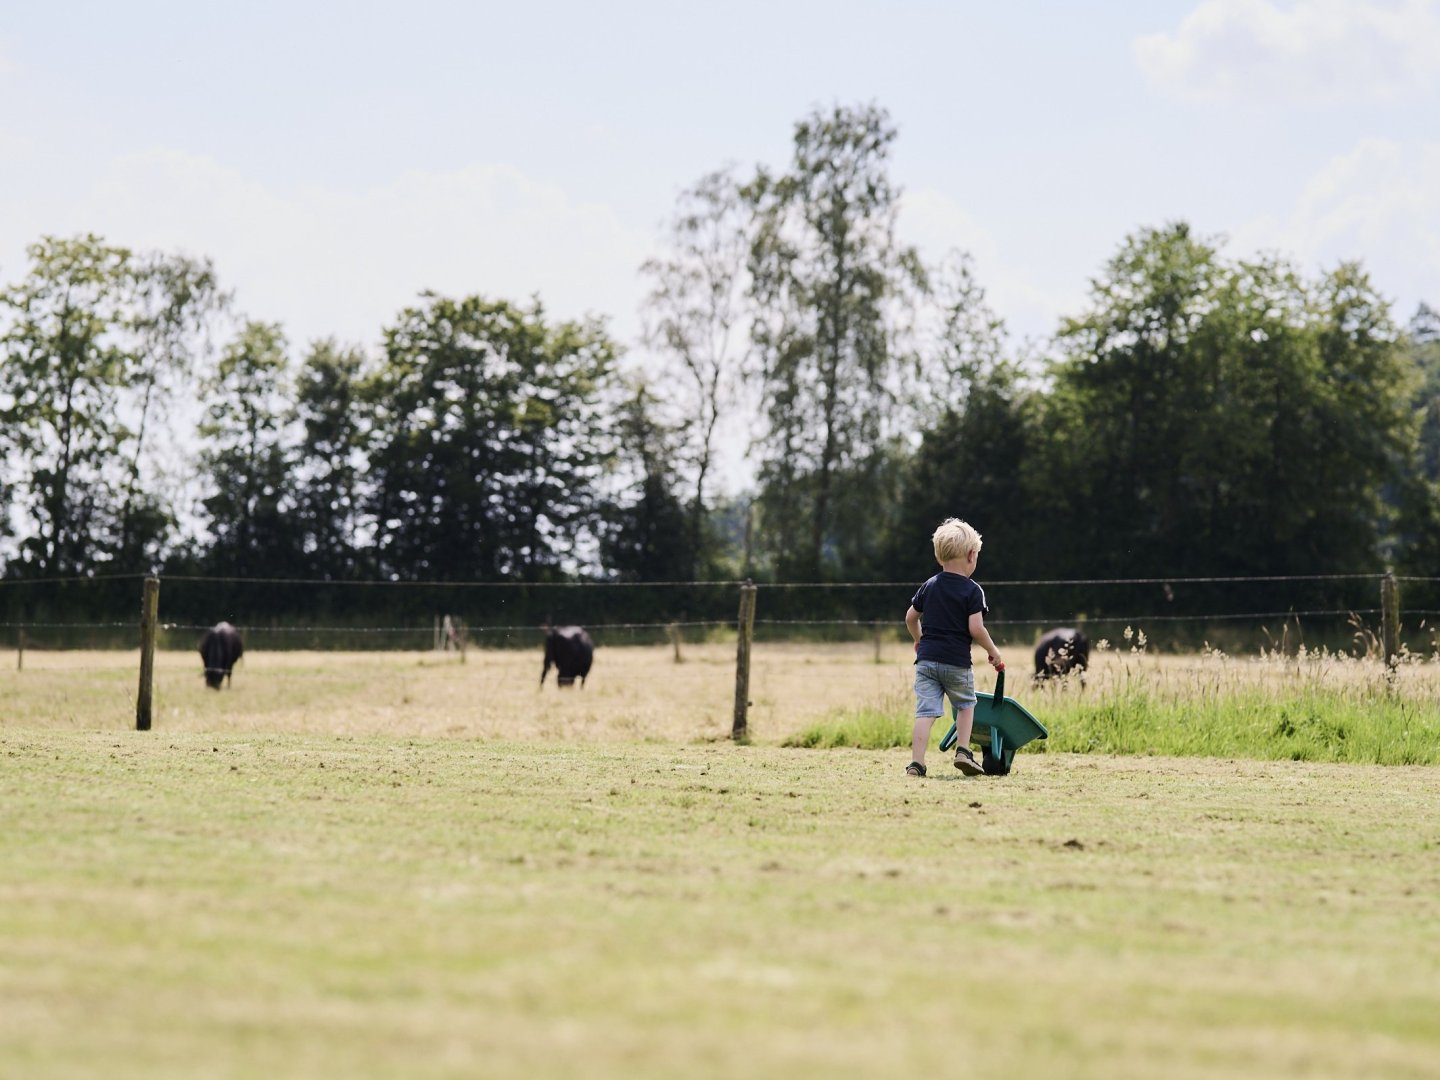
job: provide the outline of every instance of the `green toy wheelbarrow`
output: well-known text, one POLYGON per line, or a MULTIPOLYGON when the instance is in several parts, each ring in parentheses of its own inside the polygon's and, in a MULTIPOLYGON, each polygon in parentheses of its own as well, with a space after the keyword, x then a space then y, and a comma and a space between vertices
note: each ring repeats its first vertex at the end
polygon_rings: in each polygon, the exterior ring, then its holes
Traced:
MULTIPOLYGON (((1012 698, 1004 696, 1004 667, 997 673, 994 695, 978 691, 970 742, 982 747, 983 757, 982 764, 985 775, 1006 775, 1010 773, 1016 751, 1034 739, 1048 739, 1048 730, 1027 710, 1012 698)), ((956 724, 952 721, 951 727, 940 743, 940 751, 945 752, 953 748, 957 740, 956 724)), ((952 715, 958 715, 959 710, 952 705, 952 715)))

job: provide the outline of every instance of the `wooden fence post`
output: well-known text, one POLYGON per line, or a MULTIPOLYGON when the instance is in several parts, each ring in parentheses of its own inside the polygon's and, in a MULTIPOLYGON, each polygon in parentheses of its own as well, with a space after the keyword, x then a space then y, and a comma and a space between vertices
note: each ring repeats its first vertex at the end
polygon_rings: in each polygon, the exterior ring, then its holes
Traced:
POLYGON ((23 670, 23 658, 26 642, 26 637, 24 629, 22 627, 18 632, 17 671, 23 670))
POLYGON ((151 729, 153 692, 154 651, 157 625, 159 580, 153 577, 145 577, 143 586, 141 624, 141 655, 139 685, 137 700, 136 730, 147 731, 151 729))
POLYGON ((673 655, 674 663, 678 664, 683 663, 681 647, 681 635, 678 623, 670 623, 667 628, 673 647, 673 655))
POLYGON ((1382 640, 1385 663, 1392 668, 1397 664, 1400 648, 1400 625, 1398 587, 1393 572, 1387 572, 1382 580, 1381 587, 1382 619, 1382 640))
POLYGON ((748 737, 748 719, 750 662, 756 601, 756 587, 748 578, 740 590, 735 701, 732 740, 743 743, 748 737))

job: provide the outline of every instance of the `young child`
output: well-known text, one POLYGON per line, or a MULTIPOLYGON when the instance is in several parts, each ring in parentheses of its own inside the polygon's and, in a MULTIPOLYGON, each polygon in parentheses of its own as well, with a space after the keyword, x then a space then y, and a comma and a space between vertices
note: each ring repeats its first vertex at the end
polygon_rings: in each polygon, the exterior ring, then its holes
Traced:
POLYGON ((986 651, 990 664, 998 671, 1004 669, 1003 659, 984 625, 983 616, 988 610, 982 588, 972 580, 983 541, 974 528, 965 522, 951 517, 942 523, 932 535, 934 556, 942 571, 924 582, 914 595, 906 615, 906 626, 916 643, 915 677, 916 715, 912 739, 912 761, 905 771, 908 776, 923 777, 927 774, 924 762, 934 721, 943 714, 946 696, 956 705, 957 746, 953 765, 968 777, 984 772, 969 748, 976 701, 971 655, 972 642, 978 642, 986 651))

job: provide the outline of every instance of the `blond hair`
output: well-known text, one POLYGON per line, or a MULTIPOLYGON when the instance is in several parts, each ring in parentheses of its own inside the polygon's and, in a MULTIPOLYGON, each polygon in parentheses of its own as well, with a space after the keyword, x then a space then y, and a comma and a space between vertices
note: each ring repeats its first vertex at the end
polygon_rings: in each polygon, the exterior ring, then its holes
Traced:
POLYGON ((948 518, 938 526, 932 536, 935 557, 938 562, 943 563, 951 560, 968 558, 972 552, 978 554, 982 546, 981 536, 971 525, 957 518, 948 518))

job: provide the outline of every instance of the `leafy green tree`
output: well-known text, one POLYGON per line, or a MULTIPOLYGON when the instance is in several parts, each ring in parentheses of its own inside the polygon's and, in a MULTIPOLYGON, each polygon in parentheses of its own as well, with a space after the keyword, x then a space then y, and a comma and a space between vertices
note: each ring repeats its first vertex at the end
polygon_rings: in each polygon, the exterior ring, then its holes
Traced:
POLYGON ((918 549, 923 553, 926 540, 921 536, 919 544, 904 544, 906 505, 903 498, 913 449, 899 437, 877 446, 844 471, 837 472, 834 487, 834 516, 825 553, 829 575, 836 581, 886 580, 907 567, 918 549), (893 555, 897 547, 904 551, 898 563, 893 555))
POLYGON ((1418 375, 1414 405, 1420 424, 1419 435, 1420 467, 1422 475, 1430 481, 1440 483, 1440 312, 1422 303, 1408 326, 1407 346, 1418 375))
MULTIPOLYGON (((935 327, 926 334, 931 343, 924 353, 914 396, 919 442, 900 476, 903 497, 890 547, 892 562, 915 576, 932 565, 928 539, 939 521, 959 515, 980 529, 991 553, 999 553, 1009 569, 1024 565, 1026 544, 1034 529, 1026 509, 1022 476, 1028 460, 1031 436, 1019 366, 1006 358, 1004 324, 987 303, 968 256, 956 252, 930 273, 925 307, 935 327)), ((986 564, 994 574, 995 557, 989 557, 986 564)))
POLYGON ((644 382, 632 386, 622 401, 616 426, 618 464, 628 479, 608 515, 607 528, 600 548, 603 568, 626 581, 677 581, 694 579, 698 553, 693 543, 692 519, 677 492, 675 469, 683 433, 656 418, 658 403, 644 382))
POLYGON ((1068 539, 1057 554, 1057 575, 1319 572, 1376 568, 1385 524, 1381 493, 1402 466, 1413 438, 1404 365, 1385 304, 1358 267, 1347 264, 1311 283, 1279 258, 1231 263, 1182 224, 1129 237, 1093 286, 1089 312, 1065 324, 1041 423, 1045 434, 1029 498, 1050 508, 1050 518, 1068 539))
POLYGON ((796 124, 793 158, 788 172, 773 176, 762 168, 743 191, 755 217, 749 266, 754 317, 752 332, 759 384, 767 404, 768 429, 760 440, 761 526, 780 573, 818 579, 827 569, 826 551, 835 522, 837 477, 854 472, 904 427, 893 406, 900 396, 904 357, 897 345, 902 327, 896 315, 909 289, 924 279, 917 257, 894 238, 899 191, 888 178, 888 156, 896 131, 883 109, 870 106, 817 111, 796 124))
POLYGON ((307 576, 345 578, 368 569, 362 545, 366 432, 362 388, 365 375, 365 359, 361 350, 341 347, 332 340, 314 342, 296 378, 293 422, 298 431, 298 443, 294 449, 291 510, 307 576))
POLYGON ((370 428, 370 512, 374 520, 376 553, 385 574, 443 579, 538 580, 555 577, 584 555, 585 545, 593 540, 601 505, 599 485, 612 448, 603 395, 611 379, 616 349, 598 322, 548 324, 538 302, 527 308, 476 297, 454 300, 426 293, 422 304, 405 310, 386 332, 383 366, 365 386, 370 428))
POLYGON ((706 566, 710 549, 707 521, 711 476, 717 451, 716 441, 720 422, 734 406, 744 346, 737 329, 744 312, 745 268, 748 249, 748 213, 731 172, 722 169, 704 176, 694 187, 682 193, 668 229, 669 250, 664 257, 648 260, 641 269, 652 285, 644 303, 646 343, 670 363, 684 440, 674 448, 673 467, 688 474, 691 490, 687 527, 696 570, 706 566))
MULTIPOLYGON (((1045 418, 1048 454, 1036 474, 1045 489, 1039 495, 1066 513, 1060 531, 1070 540, 1056 552, 1056 577, 1089 570, 1090 576, 1119 575, 1137 565, 1133 536, 1147 539, 1189 500, 1177 477, 1177 459, 1194 439, 1186 438, 1197 410, 1205 409, 1197 381, 1203 373, 1198 366, 1184 363, 1184 349, 1206 303, 1216 251, 1181 226, 1162 233, 1147 232, 1128 240, 1092 288, 1091 313, 1064 326, 1059 339, 1066 358, 1055 369, 1054 389, 1045 418)), ((1152 566, 1173 552, 1173 533, 1154 539, 1140 562, 1152 566)))
MULTIPOLYGON (((1416 464, 1399 486, 1396 494, 1397 512, 1398 568, 1412 575, 1433 577, 1440 564, 1440 313, 1423 303, 1407 327, 1406 348, 1413 363, 1416 377, 1412 405, 1418 424, 1416 464)), ((1431 587, 1429 593, 1434 595, 1440 592, 1431 587)))
POLYGON ((127 461, 118 563, 129 568, 157 565, 156 552, 145 553, 146 538, 156 538, 171 527, 171 516, 161 498, 155 474, 167 464, 172 468, 188 468, 189 461, 158 462, 156 431, 172 430, 174 404, 195 389, 196 361, 206 353, 213 317, 229 308, 231 297, 220 290, 211 261, 151 253, 139 259, 129 326, 137 341, 135 370, 127 390, 134 399, 134 446, 127 461))
POLYGON ((289 509, 292 476, 286 429, 291 393, 285 338, 279 325, 250 321, 223 351, 215 371, 203 387, 208 403, 200 428, 202 472, 211 490, 201 501, 212 540, 203 561, 214 572, 237 576, 285 576, 295 572, 299 542, 289 509))
POLYGON ((74 240, 45 239, 27 249, 33 265, 27 280, 0 295, 7 314, 3 368, 3 427, 10 484, 18 499, 11 506, 11 531, 21 536, 18 563, 42 575, 82 573, 97 564, 91 541, 118 543, 119 508, 109 494, 116 476, 110 467, 130 435, 117 418, 126 360, 118 340, 130 275, 130 253, 90 237, 74 240))
POLYGON ((1321 277, 1314 287, 1320 386, 1313 409, 1312 422, 1317 442, 1340 439, 1345 453, 1323 454, 1302 474, 1310 480, 1313 500, 1301 533, 1318 563, 1331 551, 1340 556, 1339 565, 1380 568, 1377 555, 1388 557, 1395 514, 1386 496, 1414 465, 1418 422, 1412 407, 1416 372, 1405 351, 1401 333, 1393 321, 1390 302, 1379 294, 1359 264, 1346 262, 1321 277))
POLYGON ((993 576, 1004 566, 1003 576, 1024 576, 1033 570, 1030 561, 1040 523, 1029 511, 1025 473, 1030 461, 1034 435, 1024 398, 1004 367, 978 374, 963 397, 956 398, 925 432, 903 475, 903 510, 890 547, 895 566, 908 569, 908 576, 934 571, 928 538, 942 520, 954 516, 968 520, 986 540, 986 575, 993 576))
POLYGON ((921 331, 931 343, 921 347, 918 357, 920 366, 913 398, 919 417, 934 416, 965 401, 976 382, 997 377, 1013 383, 1020 373, 1006 357, 1006 333, 1003 321, 989 305, 969 254, 956 250, 925 274, 922 311, 928 324, 921 331))
POLYGON ((0 449, 7 510, 2 531, 17 540, 10 573, 49 575, 82 574, 101 568, 147 569, 157 562, 170 537, 174 514, 153 467, 153 424, 185 382, 204 322, 223 303, 208 265, 159 255, 140 256, 92 235, 68 239, 46 237, 28 249, 32 269, 22 283, 0 291, 0 449))

